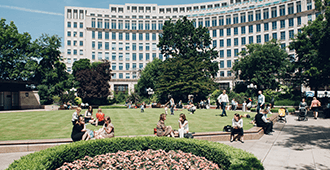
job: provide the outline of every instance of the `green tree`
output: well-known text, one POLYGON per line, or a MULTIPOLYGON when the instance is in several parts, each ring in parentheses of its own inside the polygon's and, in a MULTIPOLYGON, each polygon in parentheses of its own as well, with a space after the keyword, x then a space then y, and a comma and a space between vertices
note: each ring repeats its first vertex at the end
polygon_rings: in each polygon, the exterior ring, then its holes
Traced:
POLYGON ((146 89, 151 88, 155 91, 157 91, 156 84, 161 74, 163 73, 160 68, 161 68, 162 60, 158 59, 155 58, 152 62, 148 63, 144 69, 142 70, 141 75, 136 86, 135 85, 135 89, 139 94, 140 96, 145 97, 149 97, 148 93, 147 93, 146 89))
POLYGON ((297 34, 288 48, 296 50, 296 55, 293 66, 297 70, 293 76, 293 80, 297 85, 304 84, 310 87, 315 90, 315 94, 317 95, 317 90, 321 87, 323 87, 330 84, 330 59, 329 55, 330 35, 330 0, 315 0, 316 8, 320 13, 316 20, 308 22, 308 25, 306 25, 302 28, 302 32, 297 34))
POLYGON ((75 77, 75 74, 81 70, 90 69, 92 68, 91 64, 89 63, 91 63, 89 59, 81 59, 79 60, 74 62, 72 68, 72 73, 75 77))
POLYGON ((0 22, 0 79, 15 80, 28 80, 32 77, 34 73, 34 69, 37 64, 36 61, 32 60, 31 58, 33 51, 31 48, 31 36, 26 32, 22 34, 18 32, 17 27, 12 20, 8 25, 5 23, 6 19, 1 19, 0 22))
POLYGON ((243 80, 248 84, 253 83, 251 84, 256 85, 260 89, 277 89, 280 83, 285 77, 285 75, 289 69, 290 64, 288 55, 285 50, 281 49, 280 45, 274 39, 264 44, 252 44, 246 45, 247 50, 240 52, 241 57, 238 62, 235 62, 233 69, 236 73, 236 78, 243 80))
POLYGON ((197 28, 194 27, 193 22, 184 17, 185 18, 178 20, 175 24, 171 21, 166 21, 163 27, 163 33, 159 41, 158 47, 160 47, 162 54, 167 58, 160 67, 163 73, 157 82, 157 92, 161 97, 162 101, 167 100, 167 96, 170 94, 177 100, 181 99, 186 100, 189 94, 193 94, 197 100, 204 98, 214 90, 215 84, 211 77, 215 76, 219 68, 217 63, 211 61, 217 57, 218 53, 217 51, 210 47, 211 43, 211 39, 207 28, 201 26, 197 28))

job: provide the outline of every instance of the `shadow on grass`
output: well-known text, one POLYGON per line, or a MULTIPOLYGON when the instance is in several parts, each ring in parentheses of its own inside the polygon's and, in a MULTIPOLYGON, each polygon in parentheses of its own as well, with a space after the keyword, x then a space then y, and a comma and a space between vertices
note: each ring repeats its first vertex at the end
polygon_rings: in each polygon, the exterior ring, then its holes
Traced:
POLYGON ((298 165, 294 167, 288 166, 285 167, 285 169, 292 170, 298 170, 296 169, 303 170, 313 170, 317 169, 326 170, 330 169, 330 167, 327 166, 319 163, 316 163, 316 167, 313 165, 306 165, 300 166, 298 165), (297 167, 298 166, 300 167, 297 167))

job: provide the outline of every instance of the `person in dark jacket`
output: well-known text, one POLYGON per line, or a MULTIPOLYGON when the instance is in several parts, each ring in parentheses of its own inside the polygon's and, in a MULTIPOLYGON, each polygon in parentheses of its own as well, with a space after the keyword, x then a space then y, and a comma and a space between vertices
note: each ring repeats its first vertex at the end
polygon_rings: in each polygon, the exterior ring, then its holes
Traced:
POLYGON ((273 122, 268 120, 270 119, 268 118, 266 118, 264 114, 267 113, 267 110, 262 111, 264 112, 260 112, 256 114, 255 119, 256 124, 258 127, 262 127, 264 129, 264 133, 267 134, 271 134, 269 133, 274 132, 273 129, 273 122))

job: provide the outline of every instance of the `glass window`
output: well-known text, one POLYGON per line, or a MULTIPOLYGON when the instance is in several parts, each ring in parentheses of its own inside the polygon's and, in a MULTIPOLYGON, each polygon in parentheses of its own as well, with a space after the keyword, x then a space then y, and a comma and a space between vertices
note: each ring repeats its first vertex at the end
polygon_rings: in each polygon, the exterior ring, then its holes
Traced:
POLYGON ((261 43, 261 35, 257 35, 256 37, 257 39, 257 43, 261 43))
POLYGON ((285 32, 283 32, 285 31, 281 32, 281 40, 285 40, 285 32))
POLYGON ((241 13, 240 15, 241 17, 240 16, 241 20, 241 23, 245 23, 246 21, 246 17, 245 13, 241 13))
POLYGON ((112 70, 116 70, 116 63, 112 63, 112 70))
POLYGON ((104 36, 106 40, 109 40, 109 32, 105 32, 105 36, 104 36))
POLYGON ((110 28, 109 25, 109 19, 105 19, 104 27, 105 29, 109 29, 110 28))
POLYGON ((285 5, 282 5, 278 8, 280 8, 280 16, 284 16, 285 14, 285 5))
POLYGON ((245 34, 246 33, 245 26, 242 26, 241 29, 241 34, 245 34))
POLYGON ((71 37, 71 32, 69 30, 67 33, 68 38, 69 37, 71 37))
POLYGON ((83 37, 83 32, 79 32, 79 37, 83 37))
POLYGON ((109 52, 105 52, 105 59, 108 60, 109 60, 109 52))
POLYGON ((227 68, 231 68, 231 60, 227 60, 227 68))
POLYGON ((152 21, 152 30, 156 30, 157 29, 156 26, 156 21, 152 21))
POLYGON ((143 33, 139 33, 139 40, 143 40, 143 33))
POLYGON ((224 47, 224 40, 220 40, 220 47, 224 47))
POLYGON ((123 33, 119 33, 119 40, 123 40, 123 33))
POLYGON ((227 28, 227 36, 230 36, 231 34, 231 28, 227 28))
POLYGON ((146 51, 149 51, 150 49, 150 44, 148 43, 146 43, 145 48, 146 46, 146 51))
POLYGON ((273 33, 272 36, 273 39, 277 39, 277 33, 273 33))
POLYGON ((205 19, 205 27, 210 27, 210 22, 209 18, 207 19, 205 19))
POLYGON ((159 59, 162 60, 163 60, 163 56, 160 52, 159 54, 159 59))
POLYGON ((111 29, 117 29, 116 24, 116 20, 111 20, 111 29))
POLYGON ((269 29, 269 23, 264 23, 264 31, 268 31, 269 29))
POLYGON ((238 49, 234 49, 234 56, 237 57, 238 55, 238 49))
POLYGON ((230 47, 231 45, 231 39, 227 39, 227 47, 230 47))
POLYGON ((125 20, 125 29, 128 30, 130 29, 130 21, 129 20, 125 20))
POLYGON ((98 31, 98 39, 102 39, 102 32, 98 31))
POLYGON ((285 28, 285 20, 281 20, 280 22, 280 26, 281 28, 285 28))
POLYGON ((294 38, 294 30, 290 30, 289 33, 289 38, 294 38))
POLYGON ((227 57, 231 57, 231 50, 229 48, 227 51, 227 57))
POLYGON ((277 7, 273 7, 271 8, 271 12, 272 18, 278 17, 277 16, 277 7))
POLYGON ((256 25, 256 30, 257 32, 261 32, 261 25, 259 24, 256 25))
POLYGON ((98 49, 102 49, 102 42, 98 42, 98 49))
POLYGON ((161 21, 158 21, 158 30, 162 30, 163 25, 163 21, 159 20, 161 21))
POLYGON ((212 26, 217 26, 217 17, 212 17, 212 26))
POLYGON ((246 44, 246 39, 247 38, 243 37, 241 39, 241 44, 244 45, 246 44))
POLYGON ((233 24, 237 24, 238 22, 238 14, 234 14, 233 17, 233 24))
POLYGON ((118 45, 119 49, 118 47, 119 50, 123 50, 123 43, 119 43, 119 47, 118 45))
POLYGON ((281 47, 284 51, 286 47, 286 45, 287 44, 283 43, 282 42, 281 47))
POLYGON ((130 69, 130 63, 126 63, 126 68, 125 66, 126 70, 128 70, 130 69))
POLYGON ((70 28, 71 28, 71 22, 67 22, 67 27, 70 28))
POLYGON ((139 69, 142 69, 143 67, 143 63, 139 63, 139 69))
POLYGON ((92 31, 92 39, 95 39, 95 31, 92 31))
POLYGON ((136 25, 136 21, 132 21, 132 30, 136 30, 137 29, 136 25))
POLYGON ((238 27, 234 27, 234 35, 238 35, 238 27))
POLYGON ((307 0, 307 10, 311 10, 312 8, 312 0, 307 0))
POLYGON ((277 21, 273 21, 272 24, 272 30, 276 30, 277 28, 277 21))
POLYGON ((75 50, 77 49, 73 50, 73 54, 76 55, 77 55, 77 50, 75 50))
POLYGON ((116 33, 114 32, 112 32, 112 40, 116 40, 116 33))
POLYGON ((253 42, 253 36, 249 36, 249 44, 252 44, 253 42))
POLYGON ((95 52, 92 52, 92 60, 95 60, 95 52))
POLYGON ((220 50, 219 52, 220 58, 224 58, 224 50, 220 50))
POLYGON ((234 38, 234 46, 238 46, 238 38, 234 38))
POLYGON ((224 36, 224 32, 223 29, 221 29, 219 30, 220 34, 220 37, 224 36))
POLYGON ((136 43, 132 43, 132 50, 135 51, 136 51, 136 43))
POLYGON ((227 77, 228 77, 232 76, 231 71, 227 71, 227 77))
POLYGON ((116 53, 112 53, 112 60, 115 61, 116 59, 116 53))
POLYGON ((123 63, 120 63, 118 64, 119 68, 118 66, 119 70, 123 70, 123 63))
POLYGON ((149 41, 150 39, 149 35, 151 35, 149 33, 145 33, 145 40, 149 41))
POLYGON ((114 41, 112 44, 112 50, 116 50, 116 43, 114 41))
POLYGON ((222 60, 218 63, 220 64, 220 68, 224 68, 224 61, 222 60))
POLYGON ((263 9, 263 15, 264 19, 269 19, 269 9, 267 8, 265 9, 263 9))
POLYGON ((143 61, 143 53, 139 53, 139 60, 142 61, 143 61))
POLYGON ((248 12, 248 22, 252 22, 253 20, 253 12, 251 11, 252 12, 248 12))
POLYGON ((132 56, 132 60, 135 61, 137 60, 136 53, 133 53, 132 56))
POLYGON ((128 53, 125 54, 125 59, 126 61, 130 61, 130 54, 128 53))
POLYGON ((257 10, 255 16, 256 16, 256 20, 261 20, 261 10, 257 10))
POLYGON ((91 27, 94 28, 96 27, 95 21, 96 23, 95 18, 92 18, 91 21, 91 27))
POLYGON ((224 77, 224 71, 220 71, 220 77, 224 77))
POLYGON ((212 44, 215 49, 217 46, 217 40, 213 40, 213 43, 212 44))
POLYGON ((299 1, 297 2, 296 3, 297 13, 301 12, 301 2, 299 1))
POLYGON ((98 28, 102 28, 102 19, 99 19, 97 20, 98 28))
POLYGON ((71 53, 71 49, 67 49, 67 54, 70 55, 71 53))
POLYGON ((98 52, 98 60, 102 60, 102 52, 98 52))
POLYGON ((293 3, 289 4, 288 5, 288 13, 289 15, 294 13, 294 10, 293 3))
POLYGON ((249 33, 253 33, 253 25, 250 25, 249 28, 249 33))
POLYGON ((139 21, 138 24, 139 22, 138 27, 139 25, 139 30, 143 30, 143 21, 139 21))
POLYGON ((83 41, 81 41, 79 42, 80 46, 83 46, 83 41))
POLYGON ((129 33, 125 33, 125 40, 129 40, 130 38, 129 33))
POLYGON ((309 14, 308 14, 307 18, 308 16, 308 21, 312 21, 312 16, 313 15, 309 14))
POLYGON ((152 33, 152 40, 156 40, 156 33, 152 33))
POLYGON ((132 33, 132 40, 136 40, 136 33, 132 33))
POLYGON ((95 49, 95 41, 92 41, 92 49, 95 49))
POLYGON ((119 79, 123 79, 123 73, 119 73, 119 79))
POLYGON ((269 41, 269 34, 265 34, 264 37, 264 41, 267 42, 269 41))
POLYGON ((224 17, 223 16, 219 16, 219 26, 225 25, 224 24, 224 17))
POLYGON ((116 79, 116 73, 113 73, 112 75, 112 79, 116 79))
POLYGON ((290 18, 289 21, 289 27, 293 27, 294 26, 294 22, 293 18, 290 18))
POLYGON ((152 59, 155 59, 156 57, 156 53, 152 53, 152 59))
POLYGON ((126 79, 130 79, 130 73, 126 73, 126 79))
POLYGON ((142 51, 143 51, 143 43, 139 43, 139 50, 142 51))
POLYGON ((119 20, 118 23, 118 29, 123 29, 123 20, 119 20))
POLYGON ((150 60, 150 54, 148 53, 146 53, 146 60, 150 60))
POLYGON ((70 46, 71 46, 71 40, 67 40, 67 45, 70 46))
POLYGON ((73 41, 73 45, 76 46, 77 46, 77 41, 73 41))
POLYGON ((213 30, 212 32, 212 36, 215 37, 217 37, 217 30, 213 30))

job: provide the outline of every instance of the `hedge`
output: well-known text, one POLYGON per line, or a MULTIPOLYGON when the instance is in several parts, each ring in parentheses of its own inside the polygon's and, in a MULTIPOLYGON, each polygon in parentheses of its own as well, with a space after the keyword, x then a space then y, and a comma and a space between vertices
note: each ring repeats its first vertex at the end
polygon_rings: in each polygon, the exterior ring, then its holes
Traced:
POLYGON ((248 169, 260 170, 264 169, 260 161, 252 154, 236 148, 220 143, 194 139, 184 139, 161 137, 145 137, 123 138, 117 137, 115 138, 105 139, 75 142, 75 143, 61 145, 50 148, 21 157, 21 159, 14 161, 8 168, 9 170, 14 169, 55 169, 61 166, 65 162, 72 162, 75 160, 83 158, 87 155, 91 157, 102 154, 109 153, 109 152, 114 153, 118 151, 137 150, 146 150, 151 149, 155 150, 162 149, 168 152, 170 150, 180 150, 187 153, 191 153, 195 155, 203 157, 218 164, 221 169, 239 169, 244 170, 248 169))
MULTIPOLYGON (((281 108, 272 108, 271 111, 273 113, 278 113, 278 110, 281 108)), ((287 108, 288 110, 288 112, 295 112, 295 108, 287 108)), ((256 112, 256 108, 252 108, 250 109, 252 112, 256 112)))
POLYGON ((120 106, 116 105, 113 105, 109 106, 101 106, 98 108, 105 109, 112 109, 123 108, 127 108, 127 106, 120 106))

